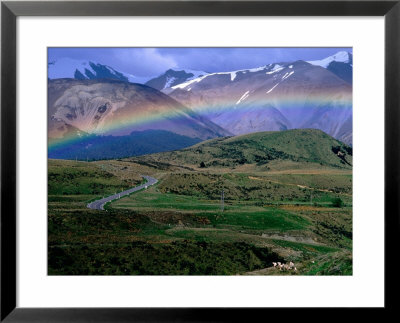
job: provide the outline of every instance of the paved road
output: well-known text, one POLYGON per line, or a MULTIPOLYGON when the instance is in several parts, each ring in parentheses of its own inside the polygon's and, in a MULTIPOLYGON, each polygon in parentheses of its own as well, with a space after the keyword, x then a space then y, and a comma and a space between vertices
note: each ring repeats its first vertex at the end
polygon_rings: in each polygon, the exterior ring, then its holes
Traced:
POLYGON ((155 178, 148 176, 144 175, 140 175, 147 180, 147 182, 138 186, 132 188, 124 191, 104 198, 87 204, 87 207, 91 209, 102 210, 104 210, 104 205, 109 202, 113 200, 118 199, 122 197, 130 194, 134 192, 155 184, 158 182, 155 178))

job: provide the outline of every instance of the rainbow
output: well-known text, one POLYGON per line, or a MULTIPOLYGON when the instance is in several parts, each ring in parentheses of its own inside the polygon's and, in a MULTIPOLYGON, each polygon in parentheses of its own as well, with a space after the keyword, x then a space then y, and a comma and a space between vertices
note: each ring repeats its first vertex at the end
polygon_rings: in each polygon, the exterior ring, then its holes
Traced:
MULTIPOLYGON (((263 94, 263 97, 256 100, 247 98, 238 103, 239 100, 243 94, 229 100, 217 98, 211 105, 205 104, 196 106, 189 109, 181 109, 178 113, 176 108, 171 110, 169 107, 159 106, 157 110, 150 113, 145 109, 137 110, 132 109, 131 113, 106 124, 101 127, 101 131, 93 133, 99 135, 106 135, 122 133, 129 131, 140 131, 144 129, 161 129, 163 124, 173 121, 183 120, 192 114, 196 114, 205 117, 210 117, 229 112, 230 115, 235 112, 240 113, 251 106, 252 110, 258 109, 263 110, 267 109, 271 106, 278 107, 279 110, 285 114, 291 110, 323 107, 334 102, 334 109, 352 109, 352 98, 351 93, 342 93, 338 94, 332 91, 321 92, 305 96, 301 94, 293 94, 282 97, 282 94, 276 95, 272 92, 268 94, 263 94)), ((83 139, 79 134, 75 134, 59 139, 49 139, 48 149, 50 150, 66 146, 77 143, 83 139)))

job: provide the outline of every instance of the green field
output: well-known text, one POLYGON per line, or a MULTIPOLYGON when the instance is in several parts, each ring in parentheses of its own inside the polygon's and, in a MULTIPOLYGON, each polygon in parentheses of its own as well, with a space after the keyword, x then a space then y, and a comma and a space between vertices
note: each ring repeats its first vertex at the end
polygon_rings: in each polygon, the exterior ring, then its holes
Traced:
POLYGON ((84 162, 49 160, 49 223, 48 254, 50 275, 226 275, 352 275, 352 158, 350 149, 319 131, 302 131, 293 137, 289 131, 280 136, 269 133, 209 141, 180 151, 119 160, 84 162), (89 210, 86 206, 88 202, 139 184, 142 180, 139 174, 147 174, 159 180, 158 184, 106 205, 107 211, 89 210), (297 271, 280 271, 271 265, 278 261, 295 263, 297 271), (345 161, 336 155, 337 147, 343 151, 345 161), (221 203, 222 190, 225 198, 221 203), (311 140, 318 142, 313 146, 311 140))

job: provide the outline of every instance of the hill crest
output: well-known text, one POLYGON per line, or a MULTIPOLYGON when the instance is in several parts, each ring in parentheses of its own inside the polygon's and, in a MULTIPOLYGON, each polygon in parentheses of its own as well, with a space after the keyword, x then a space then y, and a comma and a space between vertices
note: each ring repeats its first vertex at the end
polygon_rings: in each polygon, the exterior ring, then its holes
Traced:
POLYGON ((279 167, 279 163, 285 162, 294 165, 309 165, 347 169, 352 169, 352 148, 317 129, 293 129, 284 131, 271 131, 254 133, 231 137, 216 138, 202 142, 182 150, 148 155, 140 158, 162 162, 183 165, 187 165, 200 168, 215 167, 223 167, 233 168, 248 165, 267 169, 279 167))

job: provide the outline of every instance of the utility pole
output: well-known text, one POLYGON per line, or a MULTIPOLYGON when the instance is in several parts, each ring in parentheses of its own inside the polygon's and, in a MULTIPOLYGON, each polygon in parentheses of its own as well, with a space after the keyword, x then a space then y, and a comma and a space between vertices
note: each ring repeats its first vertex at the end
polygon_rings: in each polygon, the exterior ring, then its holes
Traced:
POLYGON ((221 195, 221 212, 225 211, 224 210, 224 190, 222 190, 221 195))

